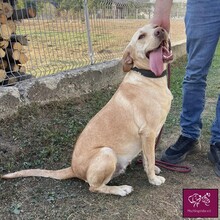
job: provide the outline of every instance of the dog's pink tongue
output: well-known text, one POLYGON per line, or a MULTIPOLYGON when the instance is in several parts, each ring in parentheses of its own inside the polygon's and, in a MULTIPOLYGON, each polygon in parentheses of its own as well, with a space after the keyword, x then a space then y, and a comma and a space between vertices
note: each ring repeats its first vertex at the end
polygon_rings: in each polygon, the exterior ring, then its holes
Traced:
POLYGON ((163 70, 163 60, 162 47, 159 48, 151 52, 149 56, 150 64, 151 71, 154 72, 154 73, 156 76, 160 76, 162 74, 163 70))

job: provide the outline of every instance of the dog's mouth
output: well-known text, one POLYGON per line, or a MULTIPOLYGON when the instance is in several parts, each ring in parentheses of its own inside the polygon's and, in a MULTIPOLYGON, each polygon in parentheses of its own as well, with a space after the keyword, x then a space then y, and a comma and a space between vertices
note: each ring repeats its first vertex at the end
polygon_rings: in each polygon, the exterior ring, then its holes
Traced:
POLYGON ((148 58, 150 62, 150 66, 151 70, 156 76, 160 76, 162 74, 164 66, 162 65, 165 63, 167 63, 173 60, 173 55, 171 49, 170 42, 163 40, 160 45, 156 49, 149 51, 146 53, 146 57, 148 58))

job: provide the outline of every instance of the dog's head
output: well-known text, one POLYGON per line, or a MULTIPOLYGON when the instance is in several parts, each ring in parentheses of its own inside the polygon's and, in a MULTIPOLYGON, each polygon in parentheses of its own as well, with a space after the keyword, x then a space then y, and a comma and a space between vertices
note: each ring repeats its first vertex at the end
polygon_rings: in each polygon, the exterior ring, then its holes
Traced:
POLYGON ((130 42, 126 48, 124 52, 122 60, 123 68, 123 72, 129 72, 133 66, 142 69, 151 70, 156 76, 160 76, 163 71, 165 67, 164 63, 170 62, 173 58, 171 51, 168 34, 164 28, 156 26, 149 24, 139 29, 133 36, 130 42))

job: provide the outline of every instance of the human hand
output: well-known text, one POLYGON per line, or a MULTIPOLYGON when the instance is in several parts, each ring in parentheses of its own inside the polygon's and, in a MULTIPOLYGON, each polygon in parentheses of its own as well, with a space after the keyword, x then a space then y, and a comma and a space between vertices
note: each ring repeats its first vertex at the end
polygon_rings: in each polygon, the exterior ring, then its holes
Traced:
POLYGON ((167 18, 162 18, 159 16, 155 15, 150 21, 151 24, 156 25, 162 27, 169 33, 170 29, 170 21, 169 17, 167 18))
POLYGON ((152 19, 150 21, 151 24, 160 26, 167 30, 168 33, 170 30, 170 17, 172 2, 172 0, 156 0, 155 4, 154 15, 152 19))

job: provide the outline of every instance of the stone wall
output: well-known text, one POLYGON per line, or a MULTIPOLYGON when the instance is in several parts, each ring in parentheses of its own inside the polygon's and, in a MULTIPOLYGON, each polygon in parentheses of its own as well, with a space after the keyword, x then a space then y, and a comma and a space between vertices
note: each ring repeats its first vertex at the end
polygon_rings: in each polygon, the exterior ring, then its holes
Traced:
MULTIPOLYGON (((0 87, 0 119, 7 117, 17 112, 19 107, 33 103, 37 103, 41 105, 54 101, 65 100, 65 99, 78 97, 85 94, 102 89, 110 85, 115 85, 121 82, 124 76, 121 65, 120 60, 111 61, 86 67, 68 71, 62 72, 52 75, 39 78, 35 78, 23 81, 14 86, 4 87, 0 87)), ((185 54, 185 42, 179 42, 172 46, 175 59, 180 57, 185 54)))

